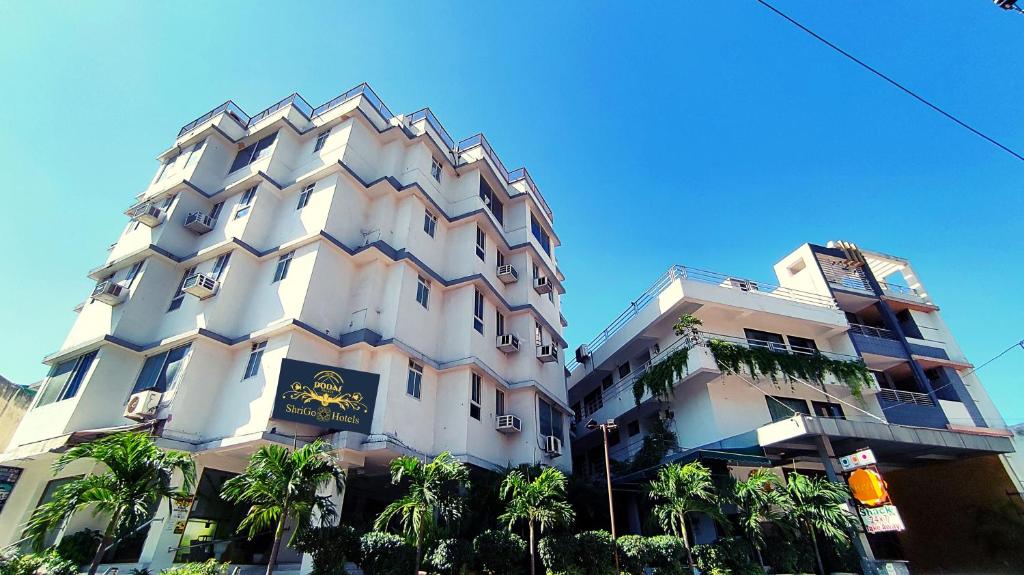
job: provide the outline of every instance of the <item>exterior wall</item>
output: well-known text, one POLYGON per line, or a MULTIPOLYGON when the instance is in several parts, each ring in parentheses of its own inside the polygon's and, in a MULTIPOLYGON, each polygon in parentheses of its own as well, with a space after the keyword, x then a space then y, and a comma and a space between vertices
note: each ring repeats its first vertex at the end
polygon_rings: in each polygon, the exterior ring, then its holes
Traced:
POLYGON ((31 404, 34 396, 34 391, 28 388, 11 383, 6 378, 0 377, 0 448, 5 447, 11 439, 18 425, 31 404))

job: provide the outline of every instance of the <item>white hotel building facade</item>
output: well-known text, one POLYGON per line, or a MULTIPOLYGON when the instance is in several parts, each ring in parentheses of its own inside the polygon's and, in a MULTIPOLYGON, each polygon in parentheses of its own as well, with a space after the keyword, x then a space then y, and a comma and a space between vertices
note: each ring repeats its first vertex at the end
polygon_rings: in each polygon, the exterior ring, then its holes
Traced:
MULTIPOLYGON (((571 412, 566 395, 560 303, 563 277, 557 265, 552 213, 526 169, 508 171, 482 134, 456 143, 427 108, 409 115, 393 115, 365 83, 314 109, 295 94, 251 118, 230 101, 183 127, 171 148, 160 155, 160 170, 128 211, 127 226, 100 265, 88 273, 98 285, 77 309, 77 320, 59 349, 44 360, 53 369, 0 461, 22 472, 0 515, 0 546, 18 541, 22 523, 64 478, 93 471, 79 465, 54 478, 49 466, 68 445, 138 424, 154 430, 161 446, 192 452, 202 479, 191 509, 161 510, 137 542, 108 560, 160 569, 177 560, 195 560, 213 556, 238 563, 266 562, 263 550, 225 541, 230 512, 212 496, 224 478, 243 469, 251 452, 266 443, 300 444, 318 435, 330 441, 346 467, 380 474, 397 454, 430 456, 445 450, 479 468, 494 469, 527 462, 569 467, 568 425, 571 412), (340 432, 271 418, 281 362, 285 358, 380 374, 370 434, 340 432)), ((52 539, 98 523, 82 513, 52 539)), ((281 560, 298 570, 299 554, 285 549, 281 560)))

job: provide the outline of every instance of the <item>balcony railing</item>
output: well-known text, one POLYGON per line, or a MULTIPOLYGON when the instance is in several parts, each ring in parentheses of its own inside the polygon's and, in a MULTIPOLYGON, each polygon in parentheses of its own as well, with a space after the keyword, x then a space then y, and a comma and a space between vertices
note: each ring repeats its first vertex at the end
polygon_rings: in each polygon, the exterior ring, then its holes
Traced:
POLYGON ((905 391, 886 388, 881 388, 878 394, 879 398, 895 403, 908 404, 923 406, 935 406, 934 402, 930 396, 925 393, 905 391))
POLYGON ((879 285, 888 295, 893 295, 898 297, 922 300, 925 299, 918 290, 902 285, 880 282, 879 285))
POLYGON ((414 123, 424 119, 437 133, 446 145, 449 151, 454 151, 456 147, 454 140, 444 128, 436 117, 429 108, 424 108, 409 115, 408 119, 410 123, 414 123))
POLYGON ((352 89, 345 92, 326 103, 314 109, 311 117, 317 117, 335 108, 356 97, 361 96, 365 97, 368 102, 381 116, 388 123, 395 115, 390 110, 376 94, 368 84, 364 82, 352 89))
POLYGON ((510 173, 482 133, 480 133, 460 141, 457 147, 457 152, 465 151, 480 146, 496 167, 506 183, 510 184, 520 180, 525 180, 532 194, 549 218, 553 218, 553 213, 534 183, 525 168, 520 168, 510 173))
POLYGON ((865 336, 893 340, 898 340, 897 336, 888 329, 871 326, 860 324, 850 324, 849 332, 854 333, 858 333, 865 336))
POLYGON ((298 93, 294 93, 257 114, 249 120, 248 126, 254 125, 280 110, 290 105, 293 106, 306 116, 307 120, 312 117, 313 109, 298 93))
MULTIPOLYGON (((722 287, 763 294, 803 304, 832 309, 837 309, 837 305, 833 297, 760 282, 742 280, 723 274, 675 264, 653 284, 648 288, 623 312, 593 339, 587 345, 591 354, 612 337, 645 308, 676 280, 691 280, 718 285, 722 287)), ((572 357, 565 366, 571 372, 580 363, 572 357)))
POLYGON ((182 127, 179 132, 178 138, 198 126, 210 120, 221 113, 225 113, 231 117, 243 127, 248 127, 251 118, 232 101, 230 100, 217 107, 196 119, 182 127))

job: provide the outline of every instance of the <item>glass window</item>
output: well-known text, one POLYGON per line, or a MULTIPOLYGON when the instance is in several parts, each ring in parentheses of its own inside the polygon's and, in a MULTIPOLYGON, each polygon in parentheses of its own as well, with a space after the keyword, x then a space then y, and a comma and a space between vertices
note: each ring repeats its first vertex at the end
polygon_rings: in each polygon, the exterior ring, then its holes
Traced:
POLYGON ((432 158, 431 173, 432 177, 439 183, 441 182, 442 172, 442 166, 439 160, 432 158))
POLYGON ((505 415, 505 395, 504 391, 496 388, 495 391, 495 415, 498 416, 505 415))
POLYGON ((815 341, 812 339, 788 335, 787 338, 789 342, 790 348, 794 353, 812 354, 818 351, 815 341))
POLYGON ((407 394, 417 399, 421 398, 421 393, 423 370, 423 366, 411 360, 410 359, 407 383, 407 394))
POLYGON ((503 206, 501 202, 483 177, 480 178, 479 196, 485 206, 494 216, 499 223, 503 223, 503 206))
POLYGON ((98 352, 92 351, 76 358, 56 365, 51 369, 35 407, 41 406, 75 397, 98 352))
POLYGON ((416 295, 416 301, 421 304, 424 308, 428 307, 429 294, 430 290, 430 281, 422 276, 418 276, 417 290, 416 295))
POLYGON ((618 367, 618 373, 620 380, 628 376, 630 372, 630 366, 628 362, 626 362, 618 367))
POLYGON ((483 294, 478 290, 474 290, 474 317, 473 326, 475 330, 482 334, 484 329, 483 319, 484 315, 484 299, 483 294))
POLYGON ((476 253, 477 257, 483 261, 486 261, 486 236, 483 230, 478 226, 476 230, 476 253))
POLYGON ((214 264, 212 271, 212 276, 214 279, 219 281, 230 259, 231 251, 218 256, 214 264))
POLYGON ((224 202, 223 201, 215 203, 212 208, 210 213, 210 217, 215 220, 218 218, 223 208, 224 202))
POLYGON ((170 350, 147 358, 132 390, 132 394, 147 390, 154 390, 160 392, 164 392, 175 388, 183 372, 183 368, 192 344, 186 344, 170 350))
POLYGON ((841 406, 841 405, 835 403, 818 401, 812 401, 812 411, 814 415, 821 417, 840 419, 845 419, 845 415, 841 406))
POLYGON ((133 284, 134 280, 137 276, 143 266, 145 260, 142 260, 132 265, 127 274, 125 280, 125 287, 130 288, 133 284))
POLYGON ((431 237, 435 236, 436 227, 437 223, 437 216, 433 214, 428 211, 424 211, 424 224, 423 228, 425 233, 431 237))
POLYGON ((256 194, 257 186, 252 186, 243 193, 235 212, 235 219, 241 218, 249 213, 251 206, 256 194))
POLYGON ((495 312, 496 328, 496 335, 501 335, 505 334, 505 319, 502 313, 496 308, 495 312))
POLYGON ((470 412, 470 416, 475 419, 480 420, 481 418, 481 407, 480 403, 482 382, 481 381, 481 377, 477 374, 472 372, 471 383, 470 412))
POLYGON ((277 132, 267 136, 254 143, 247 146, 238 152, 228 172, 231 173, 261 159, 266 156, 268 150, 276 140, 277 132))
POLYGON ((562 413, 552 404, 541 398, 538 398, 538 416, 540 429, 540 433, 545 436, 553 436, 563 440, 563 430, 562 413))
POLYGON ((327 129, 319 133, 316 140, 313 151, 314 153, 320 151, 324 146, 329 136, 331 129, 327 129))
POLYGON ((294 255, 294 250, 281 256, 278 261, 272 283, 275 283, 286 278, 287 276, 291 261, 294 255))
POLYGON ((501 250, 496 248, 496 266, 501 267, 505 265, 505 255, 501 251, 501 250))
POLYGON ((745 328, 744 331, 748 346, 752 348, 766 348, 778 352, 786 352, 787 349, 781 334, 780 334, 745 328))
POLYGON ((266 341, 252 343, 250 355, 248 359, 245 371, 242 380, 253 377, 258 374, 263 353, 267 346, 267 341, 266 341))
POLYGON ((185 281, 195 273, 195 266, 189 268, 185 271, 173 296, 168 309, 168 312, 176 310, 180 308, 183 302, 185 295, 183 288, 185 281))
POLYGON ((298 203, 296 209, 300 210, 305 207, 308 203, 315 186, 315 183, 311 183, 304 187, 300 193, 298 197, 298 203))
POLYGON ((538 321, 535 321, 535 345, 539 347, 543 345, 543 329, 541 325, 538 321))
POLYGON ((531 213, 531 233, 544 249, 544 250, 550 257, 551 253, 550 237, 544 229, 539 221, 534 214, 531 213))
POLYGON ((613 377, 610 373, 602 379, 602 389, 606 390, 613 386, 613 377))
POLYGON ((805 400, 784 397, 770 396, 766 396, 767 405, 773 422, 789 419, 796 413, 810 415, 810 411, 805 400))
POLYGON ((635 420, 628 423, 627 428, 627 432, 630 437, 632 437, 640 433, 640 425, 639 420, 635 420))

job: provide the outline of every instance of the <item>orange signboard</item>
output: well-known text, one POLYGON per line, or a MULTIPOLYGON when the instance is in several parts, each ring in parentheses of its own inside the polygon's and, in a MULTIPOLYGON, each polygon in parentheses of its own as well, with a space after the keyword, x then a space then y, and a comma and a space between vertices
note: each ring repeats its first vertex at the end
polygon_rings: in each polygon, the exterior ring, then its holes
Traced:
POLYGON ((890 502, 886 483, 874 468, 860 468, 852 472, 849 476, 848 481, 853 497, 861 504, 867 507, 877 507, 890 502))

